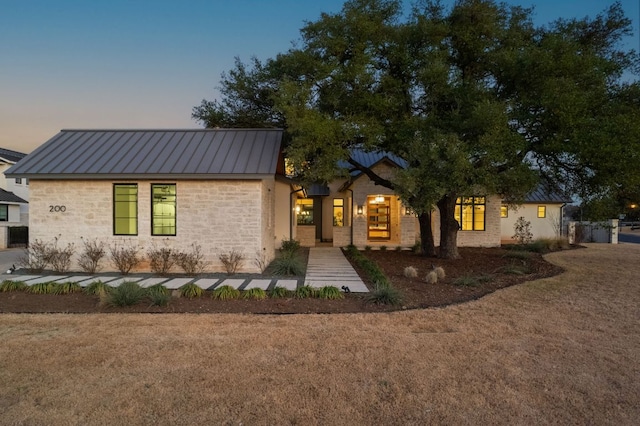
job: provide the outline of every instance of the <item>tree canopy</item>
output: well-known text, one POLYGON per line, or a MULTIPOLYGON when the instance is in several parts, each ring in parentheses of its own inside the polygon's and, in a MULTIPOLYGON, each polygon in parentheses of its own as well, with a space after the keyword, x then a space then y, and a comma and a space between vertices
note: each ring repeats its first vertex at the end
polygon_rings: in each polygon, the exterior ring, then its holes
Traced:
POLYGON ((464 196, 497 194, 516 203, 542 179, 584 199, 605 200, 640 184, 640 87, 627 76, 639 74, 637 53, 620 49, 620 40, 632 30, 618 2, 594 18, 560 20, 541 27, 533 24, 532 10, 487 0, 458 0, 450 9, 433 0, 418 1, 406 15, 401 0, 348 0, 339 13, 325 15, 301 28, 301 45, 264 62, 254 59, 249 67, 237 59, 235 69, 222 76, 222 101, 205 101, 193 110, 193 117, 210 127, 278 126, 287 129, 287 155, 301 178, 309 182, 328 181, 345 172, 337 165, 347 163, 379 184, 392 189, 419 215, 423 252, 436 255, 431 228, 431 213, 436 205, 440 213, 440 257, 457 257, 456 199, 464 196), (394 153, 409 164, 390 182, 351 158, 353 148, 394 153))

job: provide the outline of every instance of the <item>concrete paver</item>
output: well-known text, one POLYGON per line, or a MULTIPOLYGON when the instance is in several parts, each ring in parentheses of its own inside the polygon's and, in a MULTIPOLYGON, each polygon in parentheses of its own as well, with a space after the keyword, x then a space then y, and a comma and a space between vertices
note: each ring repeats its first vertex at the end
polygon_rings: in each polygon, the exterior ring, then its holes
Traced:
POLYGON ((297 280, 293 280, 279 279, 278 281, 277 279, 275 286, 278 287, 283 287, 287 289, 287 290, 294 291, 297 289, 298 284, 297 280))
POLYGON ((219 279, 211 278, 205 278, 197 280, 194 283, 199 287, 205 290, 211 289, 213 287, 218 283, 219 279))
POLYGON ((245 281, 245 279, 224 279, 217 287, 228 285, 236 289, 238 289, 245 281))
POLYGON ((254 288, 261 288, 261 289, 266 291, 270 284, 272 280, 268 279, 252 279, 244 288, 244 290, 248 290, 254 288))
POLYGON ((334 286, 340 289, 344 286, 348 287, 351 292, 368 292, 369 290, 339 248, 319 247, 310 249, 307 269, 307 273, 305 277, 305 285, 318 288, 326 286, 334 286))

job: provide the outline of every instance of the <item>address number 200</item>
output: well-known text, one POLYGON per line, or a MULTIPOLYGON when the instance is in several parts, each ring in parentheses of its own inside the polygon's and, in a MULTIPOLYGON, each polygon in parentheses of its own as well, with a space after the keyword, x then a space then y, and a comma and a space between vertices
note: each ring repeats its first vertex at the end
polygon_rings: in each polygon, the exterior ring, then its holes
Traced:
POLYGON ((66 206, 62 205, 51 205, 49 206, 50 212, 65 212, 66 210, 66 206))

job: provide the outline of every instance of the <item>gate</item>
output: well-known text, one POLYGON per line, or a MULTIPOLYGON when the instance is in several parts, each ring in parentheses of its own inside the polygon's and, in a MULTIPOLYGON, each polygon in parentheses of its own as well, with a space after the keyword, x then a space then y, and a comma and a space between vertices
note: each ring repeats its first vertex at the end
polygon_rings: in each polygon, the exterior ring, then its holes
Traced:
POLYGON ((28 235, 28 227, 24 226, 20 226, 16 227, 8 227, 8 248, 17 247, 27 247, 29 238, 28 235))

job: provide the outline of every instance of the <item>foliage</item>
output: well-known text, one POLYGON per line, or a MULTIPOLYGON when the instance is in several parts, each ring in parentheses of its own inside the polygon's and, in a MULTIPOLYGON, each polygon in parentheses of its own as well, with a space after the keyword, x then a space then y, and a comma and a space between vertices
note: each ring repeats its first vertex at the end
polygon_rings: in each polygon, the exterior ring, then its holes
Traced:
POLYGON ((269 297, 274 298, 287 298, 292 296, 293 292, 289 290, 284 287, 279 286, 275 286, 272 290, 269 291, 269 297))
POLYGON ((165 295, 170 295, 170 293, 166 286, 165 286, 161 284, 155 284, 151 286, 150 286, 146 289, 149 294, 153 294, 157 293, 165 295))
POLYGON ((381 269, 377 264, 362 254, 355 247, 345 250, 345 254, 355 263, 361 268, 362 268, 372 282, 377 285, 382 285, 391 286, 390 282, 381 269))
POLYGON ((524 262, 520 262, 518 265, 516 262, 512 262, 508 265, 504 266, 501 270, 504 274, 521 275, 525 275, 530 273, 530 267, 524 262))
POLYGON ((24 290, 28 293, 35 294, 53 294, 55 289, 55 284, 51 282, 45 282, 41 283, 37 283, 29 286, 24 290))
POLYGON ((23 282, 22 281, 4 280, 0 285, 0 292, 7 292, 22 291, 26 290, 28 286, 23 282))
POLYGON ((222 263, 227 274, 232 275, 236 273, 242 266, 244 261, 244 255, 234 249, 227 253, 223 253, 219 255, 219 259, 222 263))
POLYGON ((274 275, 285 276, 299 276, 304 275, 305 270, 305 266, 301 258, 294 253, 284 252, 270 263, 270 270, 274 275))
POLYGON ((78 263, 82 270, 90 274, 94 274, 100 270, 100 262, 106 254, 105 243, 96 239, 90 240, 82 238, 83 246, 83 252, 79 255, 78 263))
POLYGON ((34 241, 30 242, 23 255, 19 258, 18 263, 21 267, 29 270, 35 273, 41 273, 49 264, 50 244, 46 243, 36 238, 34 241))
POLYGON ((418 273, 415 267, 411 266, 407 266, 409 267, 405 267, 403 271, 404 276, 408 278, 416 278, 418 275, 418 273))
POLYGON ((267 298, 267 294, 264 289, 258 288, 251 288, 251 289, 243 291, 241 296, 244 299, 262 300, 267 298))
POLYGON ((299 241, 294 239, 283 239, 281 243, 281 246, 280 251, 283 253, 295 254, 299 252, 301 247, 299 241))
POLYGON ((439 280, 444 280, 446 276, 445 272, 443 268, 439 266, 435 267, 433 269, 434 273, 435 272, 438 279, 439 280))
POLYGON ((464 275, 454 280, 453 284, 456 286, 461 287, 476 287, 480 285, 480 280, 476 277, 468 275, 464 275))
POLYGON ((338 287, 332 286, 325 286, 320 288, 317 292, 316 297, 323 299, 332 300, 343 299, 344 295, 338 287))
POLYGON ((425 277, 425 282, 429 284, 436 284, 438 281, 438 277, 437 273, 433 270, 430 270, 425 277))
POLYGON ((106 295, 106 304, 110 306, 115 306, 119 307, 130 306, 137 304, 146 296, 146 290, 139 285, 137 282, 126 281, 116 287, 113 287, 106 295))
POLYGON ((46 255, 48 262, 51 266, 54 271, 59 273, 63 273, 68 271, 71 263, 71 259, 75 252, 74 243, 68 243, 66 247, 62 248, 58 248, 58 237, 55 237, 53 243, 48 246, 48 251, 46 255))
POLYGON ((381 245, 380 247, 379 245, 379 250, 381 251, 385 251, 387 250, 387 246, 385 245, 381 245))
POLYGON ((190 252, 180 252, 178 251, 174 252, 174 256, 175 262, 179 267, 183 269, 188 276, 194 276, 203 272, 207 265, 207 264, 204 260, 204 256, 200 245, 193 243, 190 252))
POLYGON ((504 256, 505 258, 509 258, 521 260, 525 261, 530 259, 532 254, 528 251, 524 250, 520 249, 522 250, 509 250, 504 256))
POLYGON ((294 293, 294 297, 299 299, 306 298, 313 298, 317 296, 317 289, 307 285, 305 285, 297 287, 294 293))
POLYGON ((172 296, 167 292, 160 291, 156 290, 152 290, 150 286, 147 290, 147 295, 150 301, 152 306, 167 306, 172 296))
POLYGON ((102 296, 108 293, 114 288, 108 284, 101 281, 94 281, 88 285, 83 289, 86 294, 102 296))
POLYGON ((163 276, 167 274, 176 262, 175 263, 176 255, 175 257, 176 252, 172 249, 168 247, 163 247, 159 248, 154 245, 149 249, 147 250, 147 254, 150 264, 150 268, 153 273, 163 276))
POLYGON ((253 263, 260 271, 262 273, 265 271, 269 264, 267 258, 266 253, 263 249, 262 251, 258 250, 257 252, 256 250, 256 255, 254 258, 253 263))
POLYGON ((227 300, 236 299, 240 298, 240 291, 237 289, 229 285, 224 285, 217 288, 212 291, 211 296, 214 299, 223 300, 227 300))
POLYGON ((531 230, 531 222, 526 220, 522 215, 516 221, 514 225, 514 235, 511 237, 516 240, 519 244, 524 245, 528 244, 532 241, 533 237, 531 230))
POLYGON ((187 283, 182 286, 178 289, 181 296, 186 297, 191 299, 201 297, 205 291, 200 287, 193 283, 187 283))
POLYGON ((403 299, 401 292, 394 287, 390 286, 382 285, 377 285, 375 289, 367 296, 367 300, 371 303, 381 304, 388 305, 396 306, 401 304, 403 299))
POLYGON ((81 286, 77 283, 73 282, 64 282, 62 283, 56 283, 53 290, 53 294, 60 295, 73 293, 82 292, 83 290, 81 286))
POLYGON ((128 275, 131 270, 140 264, 142 260, 139 256, 139 249, 135 246, 122 246, 117 243, 115 243, 109 247, 110 258, 122 275, 128 275))

